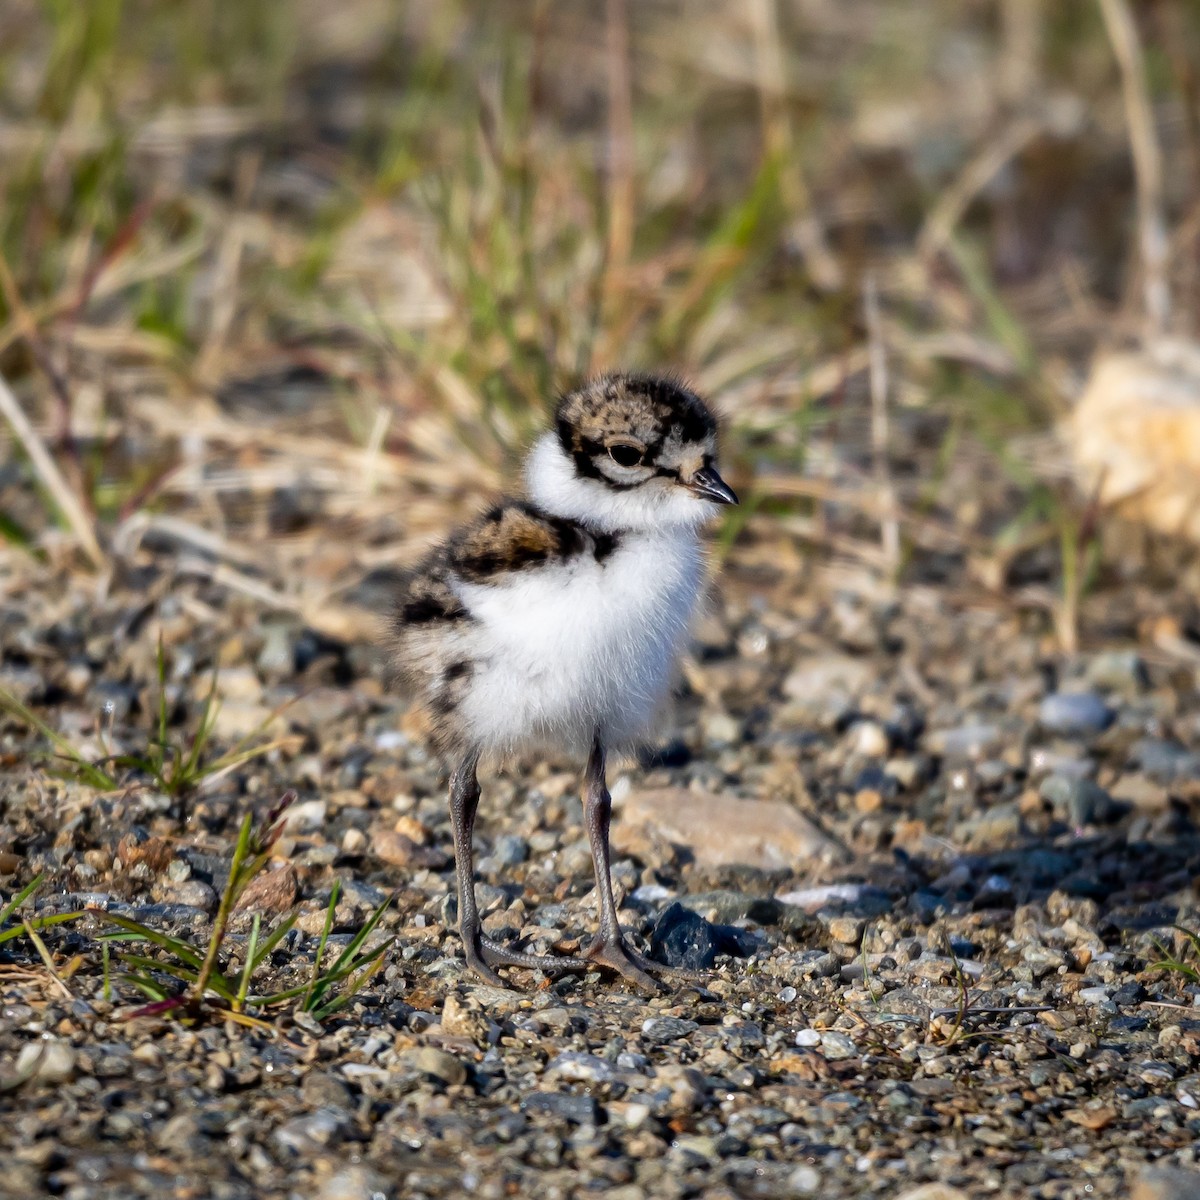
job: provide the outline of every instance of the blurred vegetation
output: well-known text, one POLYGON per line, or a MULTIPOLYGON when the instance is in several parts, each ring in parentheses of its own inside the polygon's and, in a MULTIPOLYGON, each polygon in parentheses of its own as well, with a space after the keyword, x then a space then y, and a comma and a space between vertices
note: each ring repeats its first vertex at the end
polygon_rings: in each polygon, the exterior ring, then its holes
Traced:
MULTIPOLYGON (((729 419, 734 480, 750 502, 733 520, 846 549, 830 532, 844 517, 853 541, 866 547, 884 509, 903 529, 905 556, 884 568, 942 570, 943 557, 1000 556, 1008 579, 1005 536, 1025 554, 1068 542, 1088 514, 1028 442, 1064 409, 1096 348, 1139 330, 1133 173, 1117 66, 1096 0, 775 0, 588 4, 275 0, 12 0, 0 10, 0 368, 112 555, 154 516, 175 516, 242 544, 287 545, 253 567, 281 571, 333 530, 365 571, 398 557, 509 474, 555 391, 589 370, 618 365, 680 368, 716 400, 729 419), (884 377, 872 409, 866 280, 877 284, 884 377), (887 444, 879 445, 879 396, 888 408, 887 444)), ((1131 6, 1146 53, 1146 84, 1169 169, 1166 196, 1177 331, 1192 334, 1200 300, 1200 6, 1147 0, 1131 6)), ((0 534, 40 557, 52 552, 63 500, 12 440, 0 476, 0 534)))

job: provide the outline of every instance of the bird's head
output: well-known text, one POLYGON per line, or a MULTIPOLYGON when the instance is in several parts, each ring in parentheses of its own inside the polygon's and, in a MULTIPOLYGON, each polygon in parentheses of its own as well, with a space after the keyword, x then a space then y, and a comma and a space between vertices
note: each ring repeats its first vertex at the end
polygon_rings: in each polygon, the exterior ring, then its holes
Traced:
POLYGON ((697 525, 714 515, 718 506, 738 502, 716 469, 716 421, 703 401, 676 379, 646 375, 610 374, 598 378, 563 396, 556 409, 554 429, 539 441, 529 459, 526 482, 532 499, 550 512, 612 530, 697 525))

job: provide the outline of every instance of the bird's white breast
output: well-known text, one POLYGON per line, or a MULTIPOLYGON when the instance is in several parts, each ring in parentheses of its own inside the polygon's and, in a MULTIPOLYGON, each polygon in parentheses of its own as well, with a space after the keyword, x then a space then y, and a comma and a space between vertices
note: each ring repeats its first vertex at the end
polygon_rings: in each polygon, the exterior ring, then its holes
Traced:
POLYGON ((690 529, 625 534, 616 549, 600 562, 587 552, 561 564, 513 574, 501 582, 481 584, 458 583, 456 590, 475 620, 470 636, 475 667, 462 712, 473 737, 484 747, 506 750, 531 740, 557 740, 574 747, 587 744, 597 728, 609 746, 629 745, 650 727, 669 690, 674 665, 687 631, 703 577, 703 558, 697 538, 690 529))

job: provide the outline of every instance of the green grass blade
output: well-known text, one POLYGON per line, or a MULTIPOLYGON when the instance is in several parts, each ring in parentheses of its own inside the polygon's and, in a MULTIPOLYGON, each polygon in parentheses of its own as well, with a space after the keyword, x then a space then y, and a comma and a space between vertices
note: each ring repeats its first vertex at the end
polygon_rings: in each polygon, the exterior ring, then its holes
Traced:
POLYGON ((256 961, 256 954, 261 924, 261 917, 260 913, 254 913, 251 931, 247 947, 245 960, 234 1004, 235 1009, 240 1011, 244 1006, 250 980, 256 961))
POLYGON ((44 871, 37 875, 22 889, 11 898, 0 911, 0 925, 4 924, 12 914, 40 885, 44 878, 44 871))
POLYGON ((271 932, 267 938, 258 948, 257 952, 251 960, 251 972, 255 971, 270 954, 295 924, 299 915, 297 910, 290 914, 271 932))
POLYGON ((320 969, 326 943, 332 929, 336 907, 340 894, 340 881, 335 880, 327 908, 323 929, 316 952, 309 984, 302 1007, 305 1011, 309 1011, 313 995, 321 976, 320 969))
MULTIPOLYGON (((33 930, 37 931, 81 918, 87 914, 85 910, 77 910, 71 912, 29 919, 27 923, 33 930)), ((0 944, 10 940, 25 933, 25 928, 20 925, 0 932, 0 944)))
POLYGON ((118 977, 118 982, 126 983, 136 988, 153 1001, 162 1001, 168 999, 168 992, 155 981, 134 972, 126 972, 118 977))
MULTIPOLYGON (((189 943, 145 925, 123 915, 106 912, 99 915, 131 934, 150 942, 173 954, 181 961, 197 970, 202 966, 203 959, 199 951, 189 943)), ((123 936, 113 940, 132 940, 123 936)))
POLYGON ((393 898, 389 896, 384 902, 377 907, 369 919, 359 930, 347 945, 334 963, 331 970, 335 972, 345 964, 353 960, 358 950, 378 924, 380 920, 391 904, 393 898))

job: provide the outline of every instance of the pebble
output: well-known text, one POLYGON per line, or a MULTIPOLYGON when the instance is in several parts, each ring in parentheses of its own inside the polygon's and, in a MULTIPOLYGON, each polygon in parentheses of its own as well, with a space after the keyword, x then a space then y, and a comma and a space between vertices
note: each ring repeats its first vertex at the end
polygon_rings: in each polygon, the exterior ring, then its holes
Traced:
POLYGON ((317 1200, 386 1200, 390 1192, 388 1184, 380 1174, 364 1166, 351 1166, 342 1169, 325 1181, 316 1194, 317 1200))
POLYGON ((432 1077, 450 1086, 461 1084, 465 1082, 467 1074, 464 1064, 455 1056, 445 1051, 427 1046, 403 1052, 398 1058, 411 1069, 432 1077))
POLYGON ((1077 998, 1082 1002, 1089 1005, 1097 1005, 1102 1004, 1110 1000, 1110 992, 1108 988, 1101 986, 1093 986, 1080 989, 1077 994, 1077 998))
POLYGON ((55 1039, 46 1039, 25 1044, 19 1053, 15 1065, 15 1074, 20 1078, 28 1077, 45 1084, 65 1083, 75 1077, 77 1059, 76 1052, 68 1043, 55 1039))
POLYGON ((575 1082, 608 1083, 616 1076, 614 1070, 605 1060, 596 1055, 577 1051, 568 1051, 559 1054, 546 1065, 545 1072, 547 1077, 556 1077, 575 1082))
POLYGON ((1144 1168, 1137 1176, 1129 1200, 1196 1200, 1200 1195, 1200 1173, 1168 1167, 1144 1168))
POLYGON ((491 856, 499 866, 514 866, 526 861, 529 855, 529 845, 525 838, 515 835, 503 835, 495 840, 491 856))
POLYGON ((926 734, 924 741, 926 749, 934 755, 951 759, 968 759, 984 757, 1000 744, 1003 732, 998 725, 986 723, 971 723, 952 728, 932 731, 926 734))
POLYGON ((754 940, 752 936, 731 926, 717 925, 675 901, 658 918, 651 935, 651 957, 671 967, 693 970, 705 970, 715 965, 718 956, 722 954, 747 955, 753 952, 754 940))
POLYGON ((596 1125, 599 1121, 600 1108, 596 1100, 589 1096, 564 1093, 534 1091, 521 1100, 521 1110, 529 1114, 556 1117, 578 1125, 596 1125))
POLYGON ((835 941, 847 945, 856 946, 861 941, 866 922, 861 918, 841 916, 830 920, 828 927, 830 935, 835 941))
POLYGON ((325 825, 327 817, 327 806, 325 800, 315 799, 294 804, 288 808, 283 817, 283 825, 286 832, 293 834, 307 833, 322 829, 325 825))
POLYGON ((644 1021, 641 1028, 643 1037, 648 1043, 663 1044, 688 1036, 700 1027, 695 1021, 675 1017, 654 1017, 644 1021))
POLYGON ((820 1038, 820 1043, 823 1054, 827 1059, 836 1060, 846 1059, 857 1056, 859 1052, 857 1045, 847 1034, 832 1030, 821 1033, 820 1038))
POLYGON ((1045 697, 1039 707, 1038 718, 1041 725, 1047 730, 1067 736, 1075 735, 1080 736, 1099 733, 1108 728, 1116 715, 1096 692, 1056 692, 1045 697))
POLYGON ((1106 789, 1086 778, 1054 774, 1046 777, 1039 788, 1039 795, 1053 806, 1056 811, 1072 826, 1077 827, 1093 824, 1101 824, 1119 817, 1122 810, 1106 789))
POLYGON ((314 1112, 288 1121, 274 1131, 273 1141, 282 1150, 304 1158, 341 1143, 350 1127, 349 1117, 343 1110, 332 1108, 320 1108, 314 1112))
POLYGON ((802 1029, 797 1032, 794 1039, 794 1044, 799 1047, 804 1047, 808 1048, 817 1046, 821 1044, 821 1032, 811 1029, 802 1029))
POLYGON ((822 1182, 820 1173, 813 1167, 803 1164, 794 1168, 787 1177, 785 1184, 785 1190, 792 1195, 799 1196, 812 1196, 817 1194, 821 1189, 822 1182))

